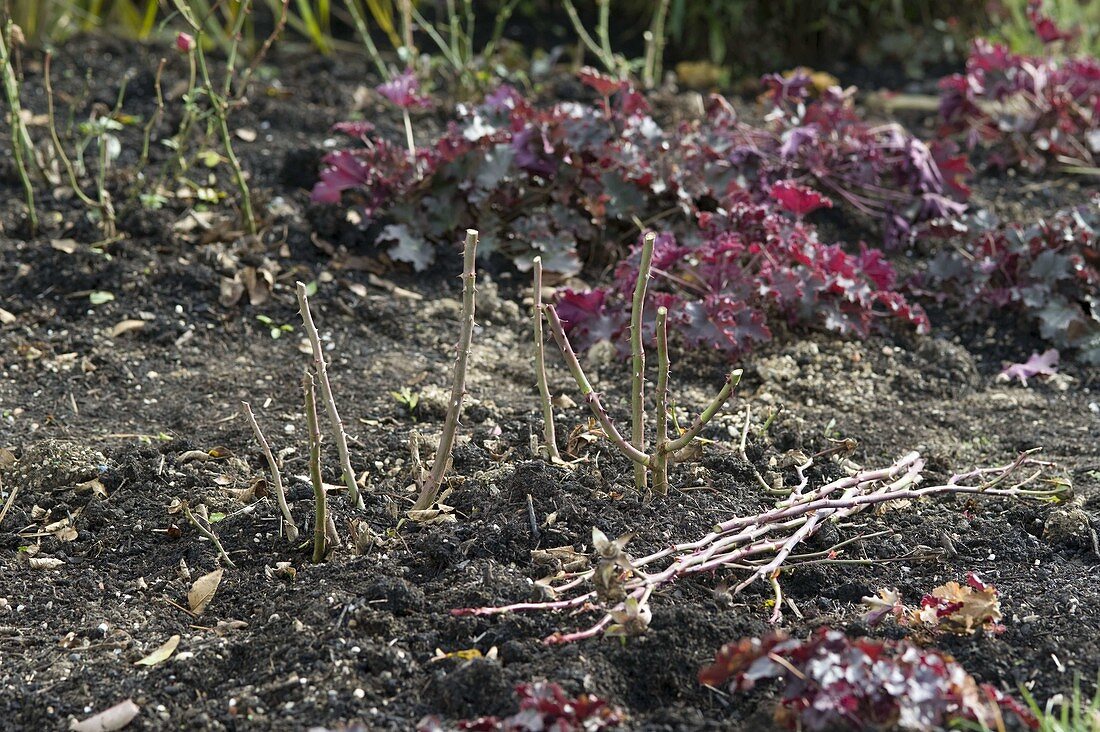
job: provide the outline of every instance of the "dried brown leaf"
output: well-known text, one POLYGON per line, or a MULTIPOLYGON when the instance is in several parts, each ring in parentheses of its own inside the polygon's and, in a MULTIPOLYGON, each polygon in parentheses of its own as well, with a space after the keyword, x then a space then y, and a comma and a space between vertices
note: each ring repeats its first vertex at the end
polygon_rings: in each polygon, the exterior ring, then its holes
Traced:
POLYGON ((225 570, 220 568, 195 580, 187 596, 190 609, 197 615, 202 614, 212 599, 222 579, 225 570))
POLYGON ((135 663, 135 665, 154 666, 170 658, 178 646, 181 638, 178 634, 172 636, 162 645, 135 663))

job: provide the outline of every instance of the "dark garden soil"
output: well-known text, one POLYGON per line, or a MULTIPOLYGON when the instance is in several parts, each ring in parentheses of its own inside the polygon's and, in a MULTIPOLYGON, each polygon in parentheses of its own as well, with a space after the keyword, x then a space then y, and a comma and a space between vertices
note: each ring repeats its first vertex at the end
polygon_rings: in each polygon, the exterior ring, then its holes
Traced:
MULTIPOLYGON (((714 596, 722 575, 686 578, 654 596, 651 632, 640 638, 547 646, 541 640, 555 630, 582 628, 594 615, 520 614, 488 618, 452 617, 450 609, 527 600, 548 568, 533 561, 532 550, 569 545, 588 553, 592 527, 638 534, 629 549, 638 554, 704 535, 716 521, 768 506, 735 448, 749 406, 756 425, 781 405, 767 443, 753 436, 747 453, 760 467, 785 450, 819 451, 838 435, 858 440, 857 463, 882 467, 912 449, 928 457, 930 481, 973 467, 1010 462, 1020 451, 1038 446, 1072 482, 1079 501, 1068 507, 987 499, 926 500, 863 514, 813 545, 816 550, 872 530, 893 533, 845 547, 866 564, 806 566, 781 575, 782 587, 803 615, 784 614, 783 629, 797 636, 826 623, 856 634, 901 634, 900 629, 863 627, 859 599, 894 586, 909 600, 977 570, 1002 593, 1004 632, 934 640, 978 678, 1013 694, 1026 683, 1040 700, 1071 688, 1076 673, 1089 685, 1100 667, 1100 565, 1089 524, 1100 529, 1100 378, 1068 360, 1056 379, 1023 387, 994 379, 1002 367, 1044 347, 1012 318, 965 328, 933 313, 933 336, 897 333, 859 342, 812 334, 784 334, 742 363, 746 375, 729 407, 709 428, 703 461, 676 469, 671 496, 647 501, 632 491, 630 465, 598 442, 574 468, 553 467, 532 458, 529 440, 540 424, 529 356, 526 279, 492 263, 482 272, 467 405, 454 458, 454 524, 419 526, 399 519, 410 505, 407 434, 439 431, 458 329, 458 256, 421 277, 390 267, 329 211, 311 208, 308 193, 330 124, 348 117, 355 90, 366 83, 359 64, 287 59, 232 121, 257 137, 236 143, 269 226, 260 238, 235 236, 215 220, 191 220, 179 201, 155 212, 122 212, 123 240, 92 250, 97 233, 72 203, 41 197, 45 233, 24 242, 20 186, 7 159, 0 166, 0 306, 16 318, 0 327, 0 438, 3 491, 21 490, 0 531, 0 713, 4 729, 54 730, 131 697, 141 708, 134 729, 292 729, 360 723, 368 730, 411 730, 428 713, 451 719, 514 711, 513 685, 538 678, 602 696, 629 713, 627 728, 640 730, 767 729, 776 691, 766 686, 740 698, 703 687, 695 677, 722 643, 767 632, 769 588, 760 582, 728 605, 714 596), (300 377, 306 364, 300 327, 275 339, 258 314, 278 325, 299 323, 292 283, 317 279, 314 313, 330 351, 332 378, 357 469, 366 471, 367 510, 353 513, 341 493, 332 499, 341 535, 354 517, 379 536, 365 556, 341 548, 321 565, 280 536, 279 512, 271 497, 246 505, 228 491, 250 487, 267 469, 237 405, 248 399, 276 452, 286 450, 284 472, 298 526, 311 526, 300 377), (169 507, 178 498, 227 515, 213 526, 233 561, 203 615, 184 611, 192 581, 218 567, 215 548, 169 507), (220 303, 221 283, 249 266, 272 274, 276 286, 261 305, 220 303), (182 638, 173 658, 148 668, 134 663, 177 633, 182 638), (64 563, 49 570, 29 568, 26 548, 64 563), (493 658, 438 658, 436 651, 493 650, 493 658), (226 447, 229 457, 202 461, 185 453, 226 447), (393 396, 404 386, 421 397, 414 411, 393 396), (93 306, 93 291, 111 292, 115 299, 93 306), (536 536, 528 517, 528 496, 539 526, 536 536), (288 561, 297 575, 272 570, 288 561)), ((85 67, 93 71, 86 103, 113 104, 123 72, 133 69, 126 110, 149 118, 157 50, 132 51, 119 42, 86 38, 64 47, 54 63, 59 93, 80 102, 85 67)), ((1003 177, 980 183, 976 202, 1025 220, 1088 199, 1085 179, 1003 177)), ((708 401, 729 365, 713 353, 673 353, 677 402, 692 413, 708 401)), ((625 367, 608 359, 592 366, 615 416, 624 417, 625 367)), ((44 111, 39 68, 27 61, 25 90, 32 113, 44 111)), ((583 405, 558 410, 560 435, 588 422, 583 405)), ((122 171, 140 148, 140 127, 123 132, 122 171)), ((567 372, 552 358, 553 391, 577 396, 567 372)), ((339 484, 336 451, 326 443, 326 481, 339 484)), ((164 88, 178 84, 180 63, 169 63, 164 88)))

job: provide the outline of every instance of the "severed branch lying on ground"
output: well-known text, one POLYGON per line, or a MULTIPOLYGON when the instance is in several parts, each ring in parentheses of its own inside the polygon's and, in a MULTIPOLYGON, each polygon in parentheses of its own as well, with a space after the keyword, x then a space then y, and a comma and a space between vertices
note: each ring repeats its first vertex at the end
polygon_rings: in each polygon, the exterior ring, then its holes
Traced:
POLYGON ((792 552, 829 521, 852 516, 869 507, 892 501, 930 496, 960 494, 1049 499, 1068 490, 1061 482, 1050 489, 1030 488, 1052 464, 1035 459, 1029 450, 1008 465, 978 469, 952 476, 945 484, 920 487, 926 461, 916 452, 910 452, 888 467, 875 470, 861 470, 812 490, 793 493, 769 510, 754 516, 729 519, 698 540, 677 544, 638 559, 629 559, 622 550, 630 536, 610 542, 600 532, 594 531, 594 544, 600 559, 596 569, 557 576, 558 585, 540 583, 555 599, 493 607, 455 609, 454 615, 494 615, 518 611, 561 610, 602 613, 599 619, 587 629, 568 633, 555 632, 544 643, 565 643, 597 636, 603 633, 630 634, 644 632, 650 616, 649 599, 655 590, 686 575, 723 569, 747 570, 750 574, 729 593, 734 596, 759 579, 770 580, 776 596, 771 622, 780 621, 782 600, 778 577, 781 569, 798 563, 792 552))

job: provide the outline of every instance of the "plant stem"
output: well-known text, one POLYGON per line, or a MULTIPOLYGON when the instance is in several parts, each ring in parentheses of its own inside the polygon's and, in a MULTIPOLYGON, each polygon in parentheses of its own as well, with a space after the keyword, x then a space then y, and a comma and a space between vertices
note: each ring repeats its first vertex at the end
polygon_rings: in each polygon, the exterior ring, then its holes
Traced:
POLYGON ((533 261, 533 312, 532 316, 534 335, 534 363, 538 388, 542 405, 544 424, 544 437, 548 459, 551 463, 561 461, 556 441, 556 432, 553 414, 553 405, 546 372, 543 324, 542 283, 543 270, 541 257, 536 257, 533 261))
POLYGON ((399 0, 401 16, 402 16, 402 36, 403 44, 410 54, 416 51, 413 42, 413 18, 414 8, 412 0, 399 0))
MULTIPOLYGON (((159 62, 155 76, 154 84, 156 99, 156 109, 144 127, 142 149, 138 166, 138 172, 141 176, 148 163, 151 138, 154 129, 163 115, 164 107, 164 101, 162 87, 162 77, 166 62, 166 58, 161 58, 159 62)), ((51 114, 51 128, 53 123, 51 114)), ((151 193, 157 193, 154 189, 151 193)))
POLYGON ((648 89, 652 89, 658 83, 662 68, 662 61, 665 38, 665 21, 671 0, 659 0, 651 25, 644 35, 645 39, 645 57, 643 71, 643 85, 648 89))
POLYGON ((653 491, 659 495, 666 495, 668 491, 668 454, 667 423, 668 419, 667 400, 668 383, 670 368, 667 340, 667 308, 659 307, 656 314, 656 345, 658 364, 655 399, 656 424, 655 449, 652 469, 654 477, 653 491))
MULTIPOLYGON (((52 65, 52 54, 48 52, 44 56, 43 71, 43 82, 47 105, 47 122, 51 140, 55 154, 64 169, 69 185, 79 200, 90 209, 99 209, 104 229, 104 235, 109 238, 114 235, 113 208, 108 204, 103 206, 103 189, 102 182, 99 183, 100 201, 92 199, 81 187, 70 159, 65 150, 57 131, 51 69, 52 65)), ((102 175, 104 165, 101 158, 100 171, 102 175)), ((101 153, 103 147, 101 138, 101 153)))
POLYGON ((304 328, 311 345, 316 375, 321 388, 321 394, 330 423, 332 436, 338 450, 344 482, 348 489, 348 497, 352 504, 360 509, 364 505, 358 489, 354 472, 352 468, 345 433, 332 391, 327 369, 327 363, 323 353, 319 335, 310 310, 306 285, 301 282, 296 282, 296 291, 304 328))
POLYGON ((416 164, 416 150, 412 124, 408 108, 402 108, 404 126, 406 135, 406 140, 412 162, 416 164))
POLYGON ((594 390, 583 369, 565 333, 560 319, 553 305, 543 305, 550 330, 556 341, 570 371, 579 387, 584 398, 607 436, 619 450, 636 464, 640 464, 644 467, 649 463, 649 456, 642 452, 626 441, 611 421, 600 400, 599 394, 594 390))
POLYGON ((324 558, 326 546, 326 534, 328 530, 327 499, 325 488, 322 479, 320 462, 321 436, 316 404, 314 378, 307 370, 303 377, 304 401, 309 443, 309 471, 315 498, 314 536, 313 563, 319 563, 324 558))
POLYGON ((718 394, 687 430, 676 439, 668 443, 668 451, 673 454, 687 447, 690 443, 702 430, 728 399, 739 382, 743 372, 741 369, 735 369, 726 377, 726 382, 718 394))
POLYGON ((453 372, 451 395, 439 443, 430 474, 423 484, 413 510, 426 510, 435 502, 450 460, 465 391, 465 379, 472 341, 476 303, 476 252, 479 234, 475 229, 467 229, 464 247, 462 321, 461 330, 453 372))
POLYGON ((268 443, 261 430, 248 402, 241 402, 242 411, 248 420, 256 438, 267 461, 272 478, 272 483, 278 505, 286 523, 286 532, 288 541, 292 543, 297 540, 299 532, 287 503, 284 489, 279 468, 268 443))
POLYGON ((30 232, 32 236, 37 232, 39 225, 34 197, 34 188, 31 182, 27 165, 26 155, 33 155, 33 144, 21 115, 20 91, 18 82, 12 65, 10 45, 14 23, 9 17, 0 35, 0 72, 3 76, 3 84, 8 103, 12 130, 11 139, 13 157, 24 191, 30 232))
MULTIPOLYGON (((645 431, 645 405, 644 401, 645 381, 645 357, 643 341, 642 324, 647 285, 650 274, 654 246, 656 235, 652 232, 646 232, 640 254, 639 270, 633 296, 630 324, 630 344, 632 359, 631 390, 632 424, 631 443, 638 452, 645 453, 646 446, 645 431)), ((645 465, 636 462, 634 466, 635 484, 638 491, 645 493, 647 486, 647 475, 645 465)))
MULTIPOLYGON (((226 155, 234 174, 234 179, 241 201, 241 213, 250 234, 256 234, 257 226, 252 207, 250 191, 239 161, 234 151, 228 124, 228 100, 216 90, 208 71, 202 40, 202 35, 200 31, 196 37, 195 53, 197 58, 206 93, 209 99, 226 155)), ((227 63, 231 64, 235 55, 236 40, 234 41, 230 59, 227 63)))
POLYGON ((346 5, 358 34, 363 43, 383 82, 388 81, 392 75, 382 59, 381 55, 371 37, 362 9, 359 4, 360 0, 347 0, 346 5))
POLYGON ((182 502, 182 509, 186 517, 194 526, 200 535, 209 540, 215 545, 219 556, 230 568, 235 568, 236 566, 225 551, 224 547, 214 532, 208 527, 203 525, 192 512, 186 501, 182 502))
MULTIPOLYGON (((620 71, 615 62, 614 55, 607 55, 604 48, 592 37, 584 26, 574 5, 572 0, 563 0, 564 7, 572 25, 583 45, 588 48, 604 66, 608 71, 617 75, 620 71)), ((601 6, 601 18, 605 8, 601 6)))

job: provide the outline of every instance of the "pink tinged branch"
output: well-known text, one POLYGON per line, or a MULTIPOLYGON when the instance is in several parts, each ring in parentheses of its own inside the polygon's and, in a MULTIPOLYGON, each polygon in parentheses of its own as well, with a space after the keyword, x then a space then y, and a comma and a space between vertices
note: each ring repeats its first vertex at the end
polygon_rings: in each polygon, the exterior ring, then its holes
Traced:
POLYGON ((606 435, 619 450, 637 464, 648 465, 649 456, 626 441, 610 419, 600 400, 599 394, 594 390, 581 365, 566 335, 561 321, 553 305, 545 305, 544 308, 551 333, 555 339, 570 371, 579 387, 583 396, 606 435))
MULTIPOLYGON (((751 574, 730 593, 737 595, 759 578, 769 578, 777 603, 771 617, 776 623, 781 617, 782 592, 777 578, 780 571, 794 561, 794 550, 818 531, 826 521, 849 517, 877 504, 944 494, 979 494, 1000 497, 1049 499, 1065 490, 1057 483, 1053 489, 1028 489, 1051 464, 1034 459, 1028 451, 1009 464, 957 474, 941 485, 919 487, 925 461, 914 451, 884 469, 861 471, 802 495, 793 495, 776 508, 754 516, 735 519, 722 523, 699 540, 674 545, 632 561, 633 575, 623 587, 638 604, 631 607, 639 611, 654 590, 683 576, 724 568, 743 569, 746 558, 775 553, 771 559, 751 569, 751 574), (653 574, 644 574, 643 567, 666 558, 673 558, 666 568, 653 574), (1032 470, 1006 487, 998 487, 1024 468, 1032 470)), ((605 632, 616 614, 623 615, 624 604, 602 609, 592 604, 596 593, 588 590, 574 597, 542 602, 520 603, 498 607, 470 608, 452 611, 455 615, 493 615, 515 611, 566 610, 603 610, 602 618, 585 630, 569 633, 556 633, 545 639, 545 643, 563 643, 597 636, 605 632)), ((551 589, 558 594, 581 588, 590 571, 551 589)), ((816 557, 821 553, 797 556, 798 560, 816 557)), ((840 542, 834 550, 849 542, 840 542)))
MULTIPOLYGON (((630 324, 630 346, 632 359, 631 392, 632 421, 631 444, 640 454, 646 451, 644 393, 645 389, 645 358, 642 328, 642 319, 648 282, 651 272, 653 253, 656 237, 655 233, 647 232, 643 238, 638 274, 633 295, 630 324)), ((638 491, 644 493, 647 487, 646 463, 635 461, 634 467, 635 485, 638 491)))

